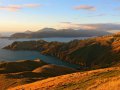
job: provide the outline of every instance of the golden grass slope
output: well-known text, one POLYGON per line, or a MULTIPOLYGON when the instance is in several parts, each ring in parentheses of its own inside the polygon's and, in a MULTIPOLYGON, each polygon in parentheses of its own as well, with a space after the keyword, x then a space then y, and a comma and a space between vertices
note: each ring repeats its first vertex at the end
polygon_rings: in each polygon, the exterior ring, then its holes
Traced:
POLYGON ((0 65, 0 90, 7 90, 9 88, 22 85, 35 82, 36 81, 38 81, 51 77, 62 75, 70 73, 76 72, 78 71, 74 69, 61 66, 51 65, 53 64, 48 64, 40 60, 21 60, 23 61, 9 62, 1 62, 0 65))
POLYGON ((83 72, 79 72, 71 74, 60 76, 55 77, 46 79, 44 80, 29 84, 8 89, 9 90, 120 90, 120 67, 111 67, 113 68, 109 68, 96 70, 83 72))

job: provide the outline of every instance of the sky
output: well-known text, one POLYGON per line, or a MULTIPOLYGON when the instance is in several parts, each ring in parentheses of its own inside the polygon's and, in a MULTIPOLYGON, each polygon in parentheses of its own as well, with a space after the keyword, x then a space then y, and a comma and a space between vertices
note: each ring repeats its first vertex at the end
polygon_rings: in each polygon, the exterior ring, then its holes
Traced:
POLYGON ((20 32, 28 30, 35 31, 36 31, 42 28, 48 27, 57 28, 57 29, 62 28, 66 28, 85 29, 94 30, 98 29, 109 30, 107 29, 114 30, 120 30, 120 0, 0 0, 0 32, 20 32))

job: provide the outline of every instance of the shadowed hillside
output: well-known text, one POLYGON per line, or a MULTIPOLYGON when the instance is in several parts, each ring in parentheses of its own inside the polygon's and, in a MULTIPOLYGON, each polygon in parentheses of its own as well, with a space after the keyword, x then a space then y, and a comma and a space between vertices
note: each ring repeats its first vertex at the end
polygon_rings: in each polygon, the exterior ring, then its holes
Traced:
POLYGON ((29 60, 25 60, 13 62, 0 62, 0 90, 6 90, 8 88, 17 86, 30 83, 40 80, 50 77, 52 77, 66 74, 70 73, 77 72, 77 70, 70 68, 59 66, 54 65, 50 64, 48 64, 38 59, 39 60, 32 60, 34 61, 29 60))
POLYGON ((120 34, 114 34, 112 35, 99 37, 87 39, 85 40, 74 40, 70 42, 66 43, 56 42, 47 42, 42 40, 40 41, 31 41, 19 42, 15 42, 12 44, 6 47, 5 48, 5 49, 18 50, 35 50, 39 51, 43 54, 54 56, 55 56, 61 59, 62 60, 67 61, 67 62, 80 65, 80 68, 78 69, 94 69, 107 67, 112 66, 120 62, 120 34))
POLYGON ((55 77, 47 79, 33 83, 21 86, 19 86, 14 88, 8 89, 11 90, 119 90, 120 88, 120 68, 118 67, 111 67, 113 68, 109 68, 96 70, 84 72, 79 72, 71 74, 60 76, 55 77))

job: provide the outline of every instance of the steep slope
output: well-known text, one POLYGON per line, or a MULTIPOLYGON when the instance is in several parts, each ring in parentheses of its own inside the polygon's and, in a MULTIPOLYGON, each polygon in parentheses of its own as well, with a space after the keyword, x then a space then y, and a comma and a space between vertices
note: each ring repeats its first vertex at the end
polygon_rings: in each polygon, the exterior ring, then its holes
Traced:
POLYGON ((109 68, 96 70, 84 72, 79 72, 71 74, 60 76, 55 77, 47 79, 33 83, 21 86, 15 87, 16 88, 11 88, 8 90, 119 90, 120 88, 120 67, 111 67, 113 68, 109 68))
POLYGON ((40 60, 32 60, 34 61, 28 60, 21 60, 23 61, 9 62, 1 62, 0 65, 0 90, 6 90, 8 88, 17 86, 30 83, 40 80, 42 80, 46 78, 62 75, 70 73, 77 72, 77 70, 70 68, 59 66, 54 65, 50 64, 48 64, 40 60))
POLYGON ((118 34, 114 34, 112 35, 99 37, 87 39, 85 40, 74 40, 70 42, 66 43, 56 42, 36 41, 32 41, 18 42, 14 42, 13 44, 6 47, 5 48, 5 49, 18 50, 35 50, 39 51, 43 54, 54 56, 55 56, 61 59, 62 60, 67 61, 67 62, 76 64, 80 65, 80 68, 78 69, 94 69, 107 67, 112 66, 120 62, 120 35, 118 34))

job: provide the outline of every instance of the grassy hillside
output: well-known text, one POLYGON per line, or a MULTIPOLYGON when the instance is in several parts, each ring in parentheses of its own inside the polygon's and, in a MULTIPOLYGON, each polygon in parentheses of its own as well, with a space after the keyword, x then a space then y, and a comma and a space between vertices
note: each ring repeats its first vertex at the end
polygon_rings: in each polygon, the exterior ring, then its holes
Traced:
POLYGON ((35 50, 39 51, 43 54, 55 56, 61 59, 62 60, 72 63, 80 65, 80 69, 84 72, 79 72, 76 70, 69 68, 58 66, 48 64, 44 62, 38 60, 36 61, 24 61, 4 63, 4 62, 0 64, 0 88, 4 89, 15 90, 119 90, 120 88, 120 34, 114 34, 112 35, 99 37, 87 39, 85 40, 74 40, 70 42, 66 43, 58 42, 47 42, 42 40, 38 41, 33 41, 15 42, 9 46, 5 47, 5 49, 18 50, 35 50), (92 71, 84 71, 86 70, 90 70, 92 71), (104 68, 105 69, 100 69, 100 68, 104 68), (92 69, 97 69, 95 70, 91 70, 92 69), (27 85, 22 85, 25 84, 27 85))
POLYGON ((50 64, 48 64, 40 60, 32 60, 34 61, 28 60, 21 60, 23 61, 9 62, 1 62, 0 65, 0 90, 6 90, 8 88, 17 86, 30 83, 40 80, 42 80, 46 78, 62 75, 70 73, 77 72, 77 70, 70 68, 59 66, 54 65, 50 64))
POLYGON ((45 54, 55 56, 61 59, 62 60, 67 61, 67 62, 80 65, 81 68, 79 69, 94 69, 107 67, 112 66, 120 62, 120 34, 114 34, 112 35, 99 37, 87 39, 85 40, 74 40, 70 42, 66 43, 57 42, 53 42, 39 41, 32 41, 18 42, 14 42, 13 44, 6 47, 5 48, 5 49, 18 50, 35 50, 39 51, 43 54, 45 54))
POLYGON ((46 79, 44 80, 29 84, 23 85, 24 86, 20 86, 13 88, 8 89, 11 90, 120 90, 120 67, 113 67, 111 68, 102 69, 96 70, 83 72, 79 72, 66 75, 60 76, 55 77, 46 79))

